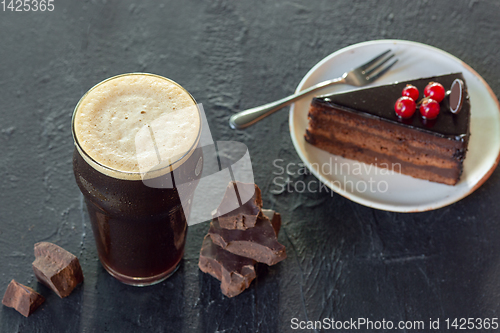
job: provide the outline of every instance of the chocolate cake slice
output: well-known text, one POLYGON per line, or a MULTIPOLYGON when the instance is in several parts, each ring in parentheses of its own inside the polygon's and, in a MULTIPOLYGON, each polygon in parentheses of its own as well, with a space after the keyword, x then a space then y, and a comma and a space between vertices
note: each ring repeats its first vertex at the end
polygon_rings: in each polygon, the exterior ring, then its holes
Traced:
POLYGON ((317 147, 336 155, 385 168, 418 178, 450 185, 456 185, 463 171, 463 161, 466 154, 470 133, 470 103, 464 78, 460 72, 450 74, 411 80, 317 97, 312 100, 308 116, 309 124, 304 140, 317 147), (451 113, 448 96, 440 104, 440 112, 436 119, 430 120, 420 116, 418 109, 412 117, 405 119, 398 117, 394 110, 394 105, 407 83, 416 86, 420 92, 421 99, 425 86, 430 82, 439 82, 448 90, 456 79, 463 80, 463 103, 459 113, 451 113))

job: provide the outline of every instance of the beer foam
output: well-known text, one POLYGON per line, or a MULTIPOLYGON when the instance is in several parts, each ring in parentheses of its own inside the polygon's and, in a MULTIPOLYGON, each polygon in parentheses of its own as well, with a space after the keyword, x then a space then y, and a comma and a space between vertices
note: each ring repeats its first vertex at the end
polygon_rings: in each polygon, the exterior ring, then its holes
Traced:
POLYGON ((79 148, 95 162, 110 169, 103 172, 117 178, 138 178, 137 173, 142 172, 160 162, 164 165, 172 164, 188 154, 197 143, 200 130, 200 115, 195 102, 189 93, 175 83, 159 76, 148 74, 128 74, 106 80, 92 88, 82 99, 76 109, 73 120, 74 132, 79 148), (136 174, 127 176, 114 174, 113 170, 123 173, 136 174), (146 142, 142 147, 140 142, 146 142))

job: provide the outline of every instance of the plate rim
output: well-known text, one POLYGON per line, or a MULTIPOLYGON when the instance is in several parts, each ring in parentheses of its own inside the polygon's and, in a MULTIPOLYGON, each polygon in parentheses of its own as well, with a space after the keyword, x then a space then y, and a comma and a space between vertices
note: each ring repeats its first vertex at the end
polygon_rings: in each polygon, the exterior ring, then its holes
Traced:
MULTIPOLYGON (((339 191, 330 187, 323 177, 313 168, 308 168, 315 177, 333 191, 338 194, 354 202, 370 208, 386 211, 405 213, 425 212, 442 208, 457 202, 468 196, 484 184, 485 181, 489 178, 500 162, 500 148, 499 148, 496 159, 489 169, 470 189, 459 196, 448 201, 444 200, 440 201, 437 205, 423 205, 412 207, 407 205, 401 206, 379 203, 374 203, 371 201, 349 193, 345 191, 339 191)), ((326 56, 312 67, 303 77, 295 90, 295 94, 301 91, 306 80, 325 63, 340 54, 347 52, 352 49, 358 48, 367 45, 386 43, 395 43, 411 45, 421 47, 442 54, 455 60, 469 71, 483 84, 495 104, 500 114, 500 102, 487 82, 469 65, 457 57, 445 51, 433 46, 419 42, 397 39, 377 39, 353 44, 340 49, 326 56)), ((289 130, 293 145, 299 157, 306 166, 311 162, 304 156, 294 135, 293 126, 295 106, 294 102, 289 109, 289 130)))

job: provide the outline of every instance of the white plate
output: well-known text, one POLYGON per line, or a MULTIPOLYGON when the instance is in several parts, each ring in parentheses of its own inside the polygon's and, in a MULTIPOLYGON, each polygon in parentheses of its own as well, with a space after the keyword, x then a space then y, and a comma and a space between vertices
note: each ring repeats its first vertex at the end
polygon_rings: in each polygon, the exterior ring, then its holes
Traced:
MULTIPOLYGON (((422 77, 458 72, 462 72, 468 86, 471 104, 471 135, 463 172, 460 182, 454 186, 439 184, 395 173, 391 174, 384 173, 384 169, 373 167, 340 157, 319 149, 305 142, 304 136, 308 123, 307 117, 310 97, 299 101, 290 107, 290 132, 295 149, 305 165, 317 178, 332 190, 351 200, 366 206, 389 211, 404 212, 418 212, 440 208, 462 199, 479 187, 490 175, 498 163, 500 151, 500 104, 488 84, 469 66, 457 58, 439 49, 420 43, 398 40, 378 40, 353 45, 340 50, 328 56, 311 69, 296 88, 297 92, 325 80, 338 77, 348 70, 356 67, 389 48, 395 52, 399 60, 393 68, 373 84, 373 86, 422 77), (322 170, 316 166, 325 166, 322 170)), ((344 84, 322 90, 320 94, 356 89, 344 84)))

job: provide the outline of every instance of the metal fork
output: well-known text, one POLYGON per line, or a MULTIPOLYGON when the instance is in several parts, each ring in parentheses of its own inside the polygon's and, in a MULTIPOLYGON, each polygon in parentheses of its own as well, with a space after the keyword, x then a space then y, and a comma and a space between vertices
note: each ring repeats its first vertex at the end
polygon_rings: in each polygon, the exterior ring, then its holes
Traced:
POLYGON ((228 123, 232 129, 243 129, 259 121, 285 106, 290 104, 308 94, 316 91, 325 87, 337 84, 346 84, 359 87, 364 86, 376 80, 390 69, 397 61, 397 58, 384 67, 387 62, 395 56, 389 49, 362 65, 350 71, 344 73, 341 77, 334 79, 321 82, 300 92, 270 103, 243 111, 232 115, 228 123))

